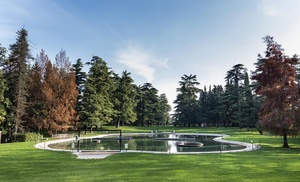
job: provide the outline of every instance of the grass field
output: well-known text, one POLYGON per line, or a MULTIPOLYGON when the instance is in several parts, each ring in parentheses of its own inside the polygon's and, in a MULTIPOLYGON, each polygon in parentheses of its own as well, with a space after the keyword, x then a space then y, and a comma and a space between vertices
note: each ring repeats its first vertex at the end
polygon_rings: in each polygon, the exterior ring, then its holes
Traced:
MULTIPOLYGON (((231 134, 230 140, 234 140, 250 142, 252 140, 261 144, 262 148, 256 151, 250 152, 219 154, 176 155, 160 154, 130 153, 125 153, 112 155, 104 159, 96 159, 82 160, 76 159, 76 156, 68 152, 60 152, 39 150, 33 147, 34 142, 4 144, 0 144, 0 182, 11 181, 51 181, 55 182, 60 181, 145 181, 185 181, 189 182, 194 181, 264 181, 300 181, 300 138, 289 138, 289 143, 292 148, 288 149, 281 148, 283 138, 269 135, 260 135, 255 130, 248 132, 244 129, 232 128, 183 128, 159 127, 159 131, 171 131, 174 129, 178 132, 193 132, 231 134)), ((157 127, 124 127, 120 128, 125 132, 137 132, 155 130, 157 127)))

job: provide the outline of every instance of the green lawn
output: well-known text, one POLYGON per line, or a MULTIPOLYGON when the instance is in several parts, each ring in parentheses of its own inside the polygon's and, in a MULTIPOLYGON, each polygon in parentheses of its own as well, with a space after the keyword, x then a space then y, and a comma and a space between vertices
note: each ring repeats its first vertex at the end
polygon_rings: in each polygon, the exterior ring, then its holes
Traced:
MULTIPOLYGON (((289 138, 289 143, 292 149, 285 149, 281 148, 283 138, 266 135, 260 135, 255 130, 248 132, 244 129, 232 128, 175 128, 176 132, 197 132, 230 134, 232 140, 260 142, 262 148, 256 151, 250 152, 219 154, 176 155, 160 154, 126 153, 112 155, 104 159, 82 160, 76 159, 76 156, 68 152, 59 152, 39 150, 33 147, 34 142, 3 144, 0 145, 0 182, 11 181, 107 181, 202 181, 296 181, 300 181, 300 138, 289 138)), ((125 132, 133 132, 155 130, 157 127, 124 127, 120 128, 125 132)), ((159 131, 172 131, 174 127, 159 127, 159 131)))

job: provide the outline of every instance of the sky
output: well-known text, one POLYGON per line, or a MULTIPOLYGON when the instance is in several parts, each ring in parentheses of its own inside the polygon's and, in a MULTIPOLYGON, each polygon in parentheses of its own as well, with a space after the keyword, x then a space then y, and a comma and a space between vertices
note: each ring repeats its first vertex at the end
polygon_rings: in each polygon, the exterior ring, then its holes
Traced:
MULTIPOLYGON (((31 52, 34 57, 43 49, 52 61, 56 60, 55 55, 62 49, 66 50, 67 55, 73 64, 79 57, 84 62, 90 61, 93 56, 98 56, 105 60, 110 68, 120 75, 125 70, 129 71, 137 86, 148 82, 158 89, 160 94, 165 93, 172 107, 177 94, 176 90, 183 75, 196 75, 201 89, 205 86, 225 84, 224 77, 234 64, 243 64, 250 72, 255 70, 254 64, 259 53, 263 55, 266 47, 261 37, 268 35, 273 36, 275 41, 282 45, 286 55, 300 54, 300 1, 296 0, 179 0, 25 0, 0 0, 0 43, 7 48, 16 41, 16 32, 24 27, 28 32, 31 52)), ((88 72, 87 65, 84 70, 88 72)))

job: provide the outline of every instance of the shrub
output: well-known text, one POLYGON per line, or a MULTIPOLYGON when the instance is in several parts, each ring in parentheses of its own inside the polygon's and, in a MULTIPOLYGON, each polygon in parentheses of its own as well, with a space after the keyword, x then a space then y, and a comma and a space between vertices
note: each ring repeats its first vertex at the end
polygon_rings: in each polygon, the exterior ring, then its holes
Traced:
POLYGON ((20 134, 13 135, 13 138, 14 142, 19 142, 32 141, 36 141, 40 139, 41 137, 41 135, 36 133, 32 133, 28 132, 30 133, 20 134))
POLYGON ((26 133, 25 136, 25 141, 36 141, 41 139, 41 135, 38 133, 26 133))

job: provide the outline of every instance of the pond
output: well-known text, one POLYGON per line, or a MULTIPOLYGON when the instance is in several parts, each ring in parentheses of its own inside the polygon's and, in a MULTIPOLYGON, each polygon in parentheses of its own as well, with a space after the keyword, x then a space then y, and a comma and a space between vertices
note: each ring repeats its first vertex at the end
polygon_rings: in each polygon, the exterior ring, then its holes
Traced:
MULTIPOLYGON (((121 140, 119 135, 115 134, 103 135, 95 137, 89 138, 84 138, 80 139, 80 151, 118 151, 141 152, 147 152, 176 153, 188 153, 211 152, 221 151, 238 150, 245 149, 246 147, 242 145, 227 143, 221 143, 213 140, 219 135, 188 134, 166 133, 152 133, 142 134, 130 133, 126 133, 122 135, 121 140)), ((75 139, 70 141, 51 144, 48 146, 51 148, 67 150, 77 150, 78 143, 75 139)))

